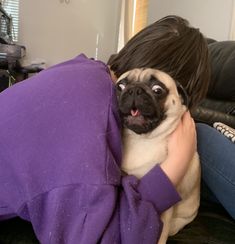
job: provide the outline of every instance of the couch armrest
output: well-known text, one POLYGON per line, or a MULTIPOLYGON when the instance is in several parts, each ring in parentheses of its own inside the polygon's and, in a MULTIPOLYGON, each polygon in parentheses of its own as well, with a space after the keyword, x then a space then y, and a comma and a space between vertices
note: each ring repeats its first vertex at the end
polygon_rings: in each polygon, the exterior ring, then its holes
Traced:
POLYGON ((221 122, 225 124, 231 126, 229 127, 235 128, 235 116, 218 111, 217 111, 207 108, 200 106, 199 106, 192 112, 192 116, 196 122, 200 122, 205 123, 212 126, 214 122, 221 122))

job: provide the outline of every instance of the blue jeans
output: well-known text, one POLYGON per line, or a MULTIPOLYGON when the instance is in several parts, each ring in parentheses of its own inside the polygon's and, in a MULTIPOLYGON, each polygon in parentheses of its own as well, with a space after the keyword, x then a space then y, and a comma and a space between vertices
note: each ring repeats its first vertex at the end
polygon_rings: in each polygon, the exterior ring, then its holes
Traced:
MULTIPOLYGON (((202 181, 208 188, 211 193, 210 199, 217 199, 223 206, 233 219, 235 219, 235 144, 233 143, 223 135, 215 129, 205 124, 198 123, 196 126, 197 130, 198 151, 200 158, 202 170, 202 181)), ((202 199, 204 196, 205 192, 202 190, 202 199)))

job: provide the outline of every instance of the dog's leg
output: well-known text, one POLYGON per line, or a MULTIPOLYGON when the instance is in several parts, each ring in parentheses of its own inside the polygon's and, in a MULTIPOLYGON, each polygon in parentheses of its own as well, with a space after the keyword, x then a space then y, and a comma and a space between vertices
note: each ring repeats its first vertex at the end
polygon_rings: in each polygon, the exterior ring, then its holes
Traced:
POLYGON ((188 224, 193 221, 193 220, 197 215, 198 210, 200 203, 200 185, 198 185, 192 190, 191 194, 192 193, 188 198, 183 200, 176 205, 174 206, 174 210, 173 217, 171 221, 171 227, 170 225, 169 235, 174 235, 180 230, 188 224))
POLYGON ((180 202, 173 206, 174 211, 173 214, 171 221, 171 227, 170 225, 169 236, 174 235, 185 226, 189 223, 193 221, 197 214, 200 203, 200 167, 199 163, 198 154, 195 154, 194 158, 192 161, 187 173, 184 178, 180 185, 179 185, 177 189, 182 198, 180 202))
POLYGON ((170 208, 161 215, 161 219, 163 223, 163 228, 160 238, 158 242, 158 244, 165 244, 168 238, 169 234, 170 227, 170 223, 173 213, 173 208, 170 208))

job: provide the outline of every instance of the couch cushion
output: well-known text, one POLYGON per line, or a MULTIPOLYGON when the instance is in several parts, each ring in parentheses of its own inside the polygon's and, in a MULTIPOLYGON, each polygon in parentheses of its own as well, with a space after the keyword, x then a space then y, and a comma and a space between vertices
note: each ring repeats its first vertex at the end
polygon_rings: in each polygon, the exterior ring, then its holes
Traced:
POLYGON ((225 211, 221 205, 213 202, 206 201, 202 201, 200 207, 199 212, 197 216, 193 222, 188 225, 176 235, 170 238, 167 242, 167 244, 207 244, 211 243, 216 244, 235 244, 235 222, 225 211))
POLYGON ((220 100, 235 101, 235 41, 222 41, 220 42, 213 42, 208 44, 210 57, 211 61, 211 74, 212 72, 211 80, 209 88, 208 97, 220 100))

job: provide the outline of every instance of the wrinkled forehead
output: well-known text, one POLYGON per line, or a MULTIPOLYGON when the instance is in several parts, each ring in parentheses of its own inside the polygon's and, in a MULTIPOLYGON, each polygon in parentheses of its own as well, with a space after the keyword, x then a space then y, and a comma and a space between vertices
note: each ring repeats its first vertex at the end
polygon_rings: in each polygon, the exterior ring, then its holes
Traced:
POLYGON ((166 73, 160 70, 147 68, 148 69, 135 69, 128 71, 121 76, 120 77, 118 80, 119 81, 125 79, 126 79, 133 82, 147 82, 153 78, 160 81, 169 89, 175 87, 176 87, 174 80, 166 73))

